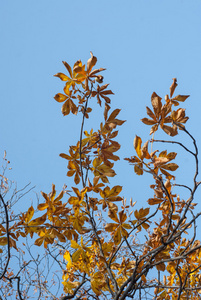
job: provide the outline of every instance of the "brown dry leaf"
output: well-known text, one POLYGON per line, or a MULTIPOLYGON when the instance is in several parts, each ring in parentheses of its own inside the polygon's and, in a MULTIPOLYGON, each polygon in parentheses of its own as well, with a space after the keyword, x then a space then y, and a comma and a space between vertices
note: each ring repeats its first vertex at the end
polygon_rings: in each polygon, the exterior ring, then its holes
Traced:
POLYGON ((150 131, 150 135, 157 131, 158 129, 158 124, 154 124, 156 125, 153 125, 150 131))
POLYGON ((162 101, 161 103, 162 98, 160 97, 154 92, 151 97, 151 101, 154 111, 156 118, 158 119, 160 115, 162 106, 162 101))
POLYGON ((177 96, 172 99, 172 100, 176 100, 182 102, 183 102, 191 95, 177 95, 177 96))
POLYGON ((178 84, 177 83, 177 79, 175 78, 171 79, 173 80, 173 82, 171 86, 170 87, 170 97, 172 97, 175 90, 178 84))
POLYGON ((163 125, 162 128, 164 131, 166 133, 171 136, 174 136, 178 134, 177 127, 176 125, 172 125, 174 126, 172 127, 166 125, 163 125))
POLYGON ((147 125, 154 125, 156 122, 153 120, 146 118, 141 119, 142 122, 147 125))
POLYGON ((105 122, 107 120, 108 116, 108 112, 111 107, 106 103, 105 104, 104 116, 105 122))
POLYGON ((97 58, 94 56, 93 55, 92 51, 91 53, 90 51, 91 57, 87 62, 87 71, 90 72, 93 67, 96 63, 97 62, 97 58))
POLYGON ((57 93, 54 98, 57 102, 64 102, 67 98, 67 96, 61 93, 57 93))
POLYGON ((165 157, 156 157, 153 159, 154 167, 156 167, 160 165, 161 165, 166 163, 170 160, 165 157))
POLYGON ((164 200, 163 199, 153 198, 149 198, 147 202, 148 202, 149 205, 154 205, 162 203, 164 200))

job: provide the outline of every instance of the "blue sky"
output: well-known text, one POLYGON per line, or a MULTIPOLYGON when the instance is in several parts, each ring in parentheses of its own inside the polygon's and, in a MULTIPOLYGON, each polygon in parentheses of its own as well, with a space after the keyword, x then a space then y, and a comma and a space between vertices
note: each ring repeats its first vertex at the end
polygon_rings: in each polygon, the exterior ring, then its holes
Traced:
MULTIPOLYGON (((150 97, 153 91, 163 97, 168 93, 173 77, 177 77, 178 83, 177 93, 191 95, 184 105, 190 118, 187 127, 198 140, 198 145, 201 146, 199 127, 200 123, 201 43, 201 2, 197 0, 171 0, 167 1, 157 0, 96 1, 92 0, 80 1, 25 0, 13 1, 2 1, 0 11, 0 28, 1 42, 0 55, 1 103, 1 134, 0 157, 6 149, 8 158, 11 162, 12 169, 9 176, 18 183, 20 188, 29 182, 36 186, 35 192, 41 191, 50 192, 52 183, 56 183, 56 187, 59 191, 65 182, 68 186, 74 185, 66 176, 66 161, 59 157, 59 153, 68 151, 68 146, 77 142, 81 119, 75 116, 63 117, 60 110, 61 106, 53 98, 56 93, 62 92, 63 84, 58 78, 52 76, 58 72, 66 72, 61 60, 65 60, 72 66, 76 60, 80 59, 85 63, 90 56, 90 50, 98 59, 97 66, 107 68, 104 75, 104 83, 108 83, 115 94, 112 98, 112 108, 122 108, 120 118, 128 120, 120 129, 118 141, 123 145, 119 154, 122 158, 117 167, 118 176, 112 180, 112 184, 123 184, 126 198, 132 197, 136 200, 144 201, 143 196, 149 189, 150 179, 144 187, 142 178, 134 175, 133 169, 122 159, 134 154, 133 141, 135 134, 140 135, 145 142, 149 137, 149 128, 141 123, 140 119, 146 116, 145 106, 150 105, 150 97)), ((189 174, 192 169, 192 160, 182 152, 177 163, 186 161, 186 168, 178 172, 184 183, 188 183, 189 174)), ((92 126, 88 120, 85 129, 90 130, 92 126)), ((28 196, 26 204, 30 204, 28 196)), ((185 139, 187 146, 190 141, 185 139)))

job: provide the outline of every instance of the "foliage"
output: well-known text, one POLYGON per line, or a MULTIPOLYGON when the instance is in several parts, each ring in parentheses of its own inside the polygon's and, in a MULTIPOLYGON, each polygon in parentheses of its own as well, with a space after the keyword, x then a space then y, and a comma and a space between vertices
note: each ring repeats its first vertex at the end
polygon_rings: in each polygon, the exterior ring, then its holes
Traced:
POLYGON ((140 176, 147 172, 154 181, 151 185, 150 198, 143 202, 143 207, 135 210, 135 203, 131 198, 130 203, 122 196, 122 185, 111 186, 109 179, 115 176, 114 163, 120 159, 116 152, 120 149, 120 145, 116 140, 119 128, 125 121, 118 119, 120 109, 111 109, 111 97, 113 93, 104 82, 102 74, 103 68, 95 69, 97 58, 92 54, 85 67, 79 59, 72 68, 67 62, 63 62, 68 74, 60 73, 54 75, 66 83, 62 93, 57 93, 54 98, 57 102, 62 103, 61 111, 64 116, 71 114, 82 116, 79 141, 74 145, 70 145, 68 153, 59 154, 67 161, 67 178, 75 180, 70 192, 66 187, 57 195, 54 183, 49 194, 42 192, 43 200, 37 207, 32 206, 11 223, 8 207, 3 194, 1 195, 2 213, 5 217, 0 226, 0 237, 1 253, 7 253, 6 262, 2 268, 0 279, 6 284, 1 287, 8 290, 8 284, 17 279, 19 284, 17 290, 19 299, 31 298, 28 288, 26 296, 22 294, 23 282, 19 279, 25 266, 16 275, 7 268, 12 260, 11 252, 19 251, 18 244, 26 238, 34 240, 34 244, 42 249, 57 265, 56 270, 62 270, 63 293, 60 297, 54 293, 54 286, 51 292, 47 280, 38 271, 38 280, 29 281, 29 289, 31 284, 35 287, 38 299, 120 299, 198 299, 201 295, 201 246, 197 236, 196 224, 201 212, 195 212, 194 196, 201 182, 197 182, 198 170, 198 151, 195 139, 184 126, 188 119, 185 113, 185 109, 178 107, 190 96, 182 95, 173 96, 178 83, 175 77, 170 88, 170 94, 165 96, 164 100, 154 92, 151 97, 152 108, 146 107, 148 117, 143 118, 142 122, 151 127, 149 140, 144 143, 138 135, 134 140, 135 155, 124 159, 134 167, 134 172, 140 176), (174 162, 177 155, 175 151, 169 152, 165 149, 161 151, 152 148, 159 142, 163 145, 169 144, 180 147, 195 159, 195 171, 191 186, 176 183, 175 172, 179 166, 174 162), (104 105, 103 119, 98 129, 84 130, 85 119, 90 117, 94 100, 99 105, 101 112, 104 105), (172 138, 177 136, 179 132, 192 140, 194 152, 177 140, 158 140, 154 137, 159 130, 172 138), (182 199, 174 190, 178 187, 186 189, 186 199, 182 199))

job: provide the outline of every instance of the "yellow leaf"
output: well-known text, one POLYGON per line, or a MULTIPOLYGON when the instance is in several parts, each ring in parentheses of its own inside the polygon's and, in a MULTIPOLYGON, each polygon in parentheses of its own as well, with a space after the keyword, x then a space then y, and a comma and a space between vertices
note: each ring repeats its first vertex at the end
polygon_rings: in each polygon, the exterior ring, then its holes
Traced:
POLYGON ((39 204, 37 208, 39 208, 37 209, 41 211, 44 210, 48 207, 48 204, 46 203, 41 203, 43 204, 39 204))
POLYGON ((72 71, 70 66, 67 62, 63 61, 62 61, 64 65, 68 71, 71 77, 72 77, 72 71))
POLYGON ((81 254, 81 251, 83 250, 79 249, 77 251, 72 254, 72 260, 73 262, 77 262, 78 261, 81 254))
POLYGON ((136 135, 136 136, 133 143, 134 147, 139 158, 141 158, 142 154, 141 151, 141 147, 142 141, 140 137, 136 135))
POLYGON ((44 215, 35 219, 28 223, 28 226, 31 226, 29 227, 34 226, 41 225, 45 222, 46 218, 46 214, 44 214, 44 215))
POLYGON ((112 195, 113 197, 118 195, 122 190, 122 186, 115 186, 111 189, 110 193, 111 197, 112 195))
POLYGON ((102 273, 98 272, 97 272, 95 273, 94 273, 92 278, 91 279, 91 287, 93 291, 97 296, 101 295, 101 288, 104 283, 103 278, 101 277, 103 277, 102 273))
POLYGON ((58 73, 53 76, 58 77, 63 81, 67 81, 71 79, 70 78, 64 74, 62 73, 58 73))
POLYGON ((67 266, 69 268, 71 268, 72 264, 72 258, 71 260, 70 252, 68 251, 67 250, 63 256, 64 258, 68 263, 67 266))
POLYGON ((93 160, 93 164, 94 168, 95 168, 100 165, 102 161, 100 157, 97 157, 93 160))
POLYGON ((71 240, 71 247, 75 249, 76 249, 80 247, 74 240, 71 240))
POLYGON ((32 205, 28 210, 28 211, 25 218, 25 222, 28 223, 32 218, 34 213, 34 209, 32 205))

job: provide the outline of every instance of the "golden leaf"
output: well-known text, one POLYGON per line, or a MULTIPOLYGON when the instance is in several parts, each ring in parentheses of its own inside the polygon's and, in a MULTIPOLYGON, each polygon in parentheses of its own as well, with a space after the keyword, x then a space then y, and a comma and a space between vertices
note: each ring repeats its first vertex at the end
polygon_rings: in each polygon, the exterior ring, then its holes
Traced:
POLYGON ((121 230, 119 227, 115 232, 113 237, 115 245, 118 245, 121 241, 121 230))
POLYGON ((26 214, 25 220, 24 220, 27 224, 32 218, 34 213, 34 209, 32 205, 28 210, 28 212, 26 214))
POLYGON ((44 210, 48 207, 48 203, 41 203, 43 204, 39 204, 37 208, 39 208, 37 209, 41 211, 44 210))
POLYGON ((143 171, 142 167, 143 167, 142 163, 134 166, 134 170, 137 175, 143 175, 143 171))
POLYGON ((134 147, 139 158, 141 158, 142 154, 141 151, 141 147, 142 141, 140 137, 136 135, 136 136, 133 143, 134 147))
POLYGON ((111 232, 115 231, 118 226, 118 224, 112 223, 107 223, 105 227, 105 230, 109 232, 111 232))
POLYGON ((57 102, 64 102, 67 98, 67 96, 61 93, 57 93, 54 98, 57 102))
POLYGON ((0 245, 3 246, 7 245, 7 237, 0 237, 0 245))
POLYGON ((112 210, 109 210, 108 215, 111 219, 118 223, 119 221, 117 216, 116 211, 112 210))
POLYGON ((53 76, 58 77, 63 81, 67 81, 71 79, 70 78, 64 74, 62 73, 58 73, 53 76))
POLYGON ((163 165, 162 168, 166 170, 174 171, 178 169, 176 168, 180 167, 176 164, 174 163, 168 163, 170 164, 163 165))
POLYGON ((70 66, 67 62, 63 61, 62 61, 64 65, 68 71, 71 77, 72 77, 72 71, 70 66))

